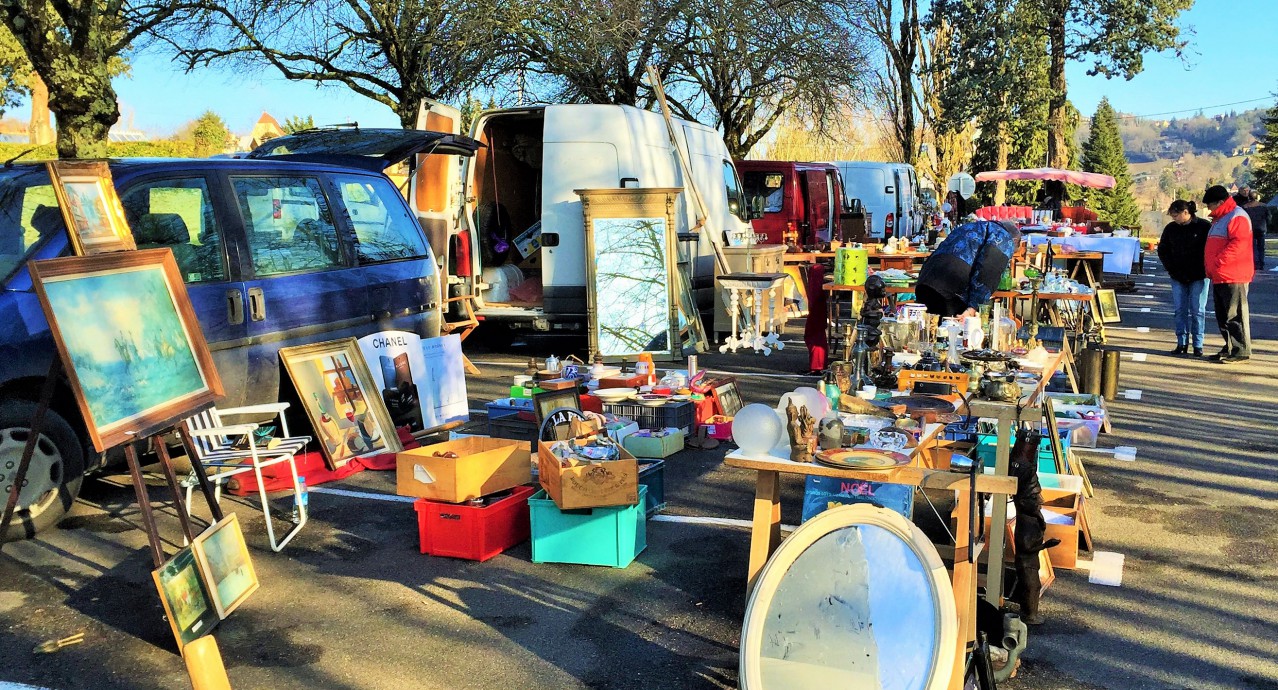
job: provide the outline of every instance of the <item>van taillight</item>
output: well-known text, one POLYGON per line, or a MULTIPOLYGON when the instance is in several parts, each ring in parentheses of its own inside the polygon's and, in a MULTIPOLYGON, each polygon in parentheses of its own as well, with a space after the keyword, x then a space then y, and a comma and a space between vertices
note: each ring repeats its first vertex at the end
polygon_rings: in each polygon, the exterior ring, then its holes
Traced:
POLYGON ((895 217, 894 213, 888 213, 885 218, 885 224, 886 234, 894 234, 895 222, 895 217))

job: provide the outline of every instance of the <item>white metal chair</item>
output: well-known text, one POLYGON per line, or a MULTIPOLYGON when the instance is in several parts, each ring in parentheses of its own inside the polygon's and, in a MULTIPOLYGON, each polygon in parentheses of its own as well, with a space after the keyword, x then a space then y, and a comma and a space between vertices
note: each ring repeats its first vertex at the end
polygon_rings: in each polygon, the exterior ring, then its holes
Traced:
MULTIPOLYGON (((305 436, 291 437, 283 412, 290 406, 287 402, 220 409, 215 407, 183 421, 192 440, 190 451, 207 470, 209 480, 213 483, 215 499, 220 502, 222 482, 231 476, 252 471, 255 475, 272 549, 276 552, 280 552, 307 522, 307 502, 297 500, 301 489, 294 456, 312 440, 305 436), (295 505, 298 512, 298 522, 277 544, 267 494, 263 481, 262 468, 287 462, 291 473, 295 505), (278 418, 283 436, 275 447, 263 448, 258 446, 254 433, 260 425, 256 423, 225 424, 223 416, 272 414, 278 418), (242 438, 248 438, 248 448, 234 446, 242 438)), ((197 483, 194 474, 186 483, 186 501, 190 506, 193 489, 197 483)))

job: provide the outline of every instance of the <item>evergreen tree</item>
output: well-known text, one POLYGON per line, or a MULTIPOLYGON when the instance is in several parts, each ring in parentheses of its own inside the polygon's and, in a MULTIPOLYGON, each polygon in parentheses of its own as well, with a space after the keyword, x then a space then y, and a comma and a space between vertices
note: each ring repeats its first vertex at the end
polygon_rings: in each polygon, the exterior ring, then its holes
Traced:
POLYGON ((224 152, 231 138, 231 134, 224 120, 210 109, 204 112, 194 123, 192 134, 194 145, 194 156, 199 157, 206 157, 224 152))
POLYGON ((1264 147, 1252 158, 1253 176, 1253 187, 1258 193, 1263 201, 1267 201, 1278 194, 1278 102, 1266 112, 1263 121, 1263 132, 1259 143, 1264 147))
POLYGON ((1106 174, 1115 178, 1116 186, 1109 190, 1092 190, 1090 194, 1091 204, 1101 220, 1108 221, 1115 226, 1139 225, 1140 211, 1130 191, 1131 179, 1121 137, 1118 128, 1118 117, 1107 99, 1103 97, 1092 120, 1090 137, 1084 145, 1082 166, 1085 171, 1106 174))

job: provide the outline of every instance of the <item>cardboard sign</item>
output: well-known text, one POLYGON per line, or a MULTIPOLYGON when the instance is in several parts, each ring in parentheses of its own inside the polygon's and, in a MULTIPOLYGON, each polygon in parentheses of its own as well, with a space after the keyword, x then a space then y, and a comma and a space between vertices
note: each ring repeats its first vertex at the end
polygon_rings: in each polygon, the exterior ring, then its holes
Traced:
POLYGON ((399 331, 385 331, 366 336, 357 342, 396 426, 408 426, 413 433, 437 428, 453 422, 468 421, 469 415, 466 394, 464 366, 461 354, 460 336, 452 335, 424 340, 414 333, 399 331))

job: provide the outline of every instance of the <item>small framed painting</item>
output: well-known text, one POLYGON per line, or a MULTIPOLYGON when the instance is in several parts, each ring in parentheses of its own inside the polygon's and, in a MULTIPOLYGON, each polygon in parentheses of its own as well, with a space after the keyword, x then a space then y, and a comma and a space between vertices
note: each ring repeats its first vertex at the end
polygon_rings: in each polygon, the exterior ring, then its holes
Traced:
POLYGON ((154 433, 208 408, 224 390, 171 250, 164 248, 29 262, 31 277, 90 437, 99 452, 154 433))
POLYGON ((733 376, 715 380, 712 384, 711 394, 714 399, 718 414, 730 417, 735 416, 743 406, 736 380, 733 376))
POLYGON ((577 387, 567 389, 547 391, 533 394, 533 405, 538 429, 551 428, 555 430, 554 438, 558 439, 568 431, 568 425, 572 419, 580 419, 584 417, 581 413, 580 396, 577 387), (570 410, 574 412, 560 412, 556 414, 556 410, 570 410))
POLYGON ((393 421, 354 337, 309 345, 281 348, 280 356, 310 421, 317 432, 323 457, 331 470, 343 466, 353 458, 386 453, 399 453, 402 449, 393 421))
POLYGON ((46 164, 69 234, 74 253, 83 256, 110 252, 136 249, 136 244, 129 228, 106 161, 74 160, 58 160, 46 164))
POLYGON ((259 583, 236 514, 230 513, 222 520, 212 525, 194 540, 191 545, 219 619, 224 619, 258 589, 259 583))
POLYGON ((189 643, 209 633, 219 620, 211 595, 202 578, 192 548, 186 547, 179 551, 167 562, 152 573, 166 615, 180 651, 189 643))
POLYGON ((1111 289, 1099 289, 1096 293, 1096 297, 1097 305, 1101 322, 1106 324, 1121 322, 1121 315, 1117 299, 1115 290, 1111 289))

